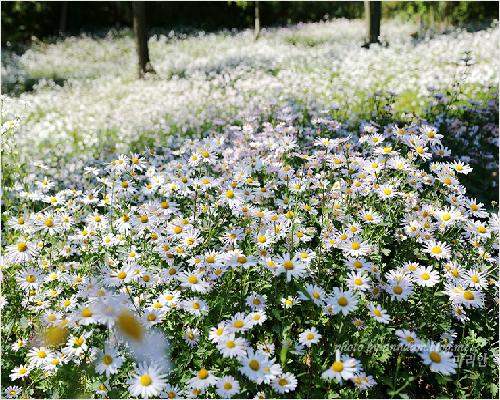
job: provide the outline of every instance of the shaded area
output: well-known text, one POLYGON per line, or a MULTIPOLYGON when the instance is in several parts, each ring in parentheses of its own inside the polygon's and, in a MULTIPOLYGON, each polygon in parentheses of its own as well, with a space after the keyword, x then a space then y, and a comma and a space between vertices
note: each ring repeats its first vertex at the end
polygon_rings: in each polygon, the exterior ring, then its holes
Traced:
MULTIPOLYGON (((45 39, 61 34, 74 35, 84 32, 103 33, 112 28, 132 27, 132 2, 109 1, 105 2, 23 2, 17 1, 2 3, 2 46, 29 42, 33 36, 45 39)), ((197 30, 214 31, 225 29, 239 29, 252 27, 254 22, 254 11, 253 2, 237 2, 210 2, 147 2, 146 9, 149 27, 188 32, 197 30)), ((413 20, 425 26, 445 24, 459 25, 474 22, 482 22, 487 24, 498 17, 498 2, 481 2, 459 1, 451 2, 440 1, 436 2, 382 2, 382 14, 384 18, 399 17, 404 20, 413 20)), ((261 27, 280 26, 301 22, 313 22, 328 18, 361 18, 364 14, 364 5, 362 1, 332 2, 278 1, 260 3, 260 23, 261 27)))

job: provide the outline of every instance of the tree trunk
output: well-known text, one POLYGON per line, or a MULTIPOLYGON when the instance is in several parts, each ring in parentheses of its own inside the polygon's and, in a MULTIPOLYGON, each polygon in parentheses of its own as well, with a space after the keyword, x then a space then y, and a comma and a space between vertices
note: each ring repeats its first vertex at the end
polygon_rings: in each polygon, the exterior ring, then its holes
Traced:
POLYGON ((371 44, 376 43, 380 43, 379 39, 380 33, 381 11, 381 1, 364 1, 365 11, 365 16, 367 27, 367 48, 371 44))
POLYGON ((62 3, 61 1, 61 11, 59 25, 59 34, 63 34, 66 30, 67 26, 67 19, 68 3, 67 1, 63 1, 62 3))
POLYGON ((259 37, 260 33, 260 14, 259 1, 255 1, 255 10, 254 29, 254 37, 256 41, 259 37))
POLYGON ((136 47, 138 59, 138 75, 139 79, 143 79, 146 73, 153 73, 155 72, 150 62, 149 56, 148 41, 147 31, 146 26, 145 5, 143 1, 135 1, 132 3, 133 9, 133 24, 136 43, 136 47))

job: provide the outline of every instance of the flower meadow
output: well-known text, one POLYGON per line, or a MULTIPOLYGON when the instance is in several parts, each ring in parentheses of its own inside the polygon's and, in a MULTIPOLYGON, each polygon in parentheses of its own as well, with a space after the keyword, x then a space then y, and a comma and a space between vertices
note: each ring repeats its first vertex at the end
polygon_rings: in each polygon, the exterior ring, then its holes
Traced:
POLYGON ((1 71, 15 83, 43 68, 66 79, 63 87, 47 80, 21 96, 3 96, 2 321, 2 395, 6 397, 185 398, 279 398, 496 397, 498 393, 498 201, 498 111, 498 26, 474 33, 459 31, 413 43, 410 24, 388 24, 388 47, 361 48, 360 21, 339 21, 266 31, 261 43, 252 44, 249 33, 161 37, 151 43, 153 64, 163 49, 171 57, 155 64, 158 75, 134 82, 123 62, 132 50, 129 37, 69 38, 52 45, 40 44, 19 57, 9 56, 1 71), (220 49, 212 58, 206 53, 208 44, 220 49))

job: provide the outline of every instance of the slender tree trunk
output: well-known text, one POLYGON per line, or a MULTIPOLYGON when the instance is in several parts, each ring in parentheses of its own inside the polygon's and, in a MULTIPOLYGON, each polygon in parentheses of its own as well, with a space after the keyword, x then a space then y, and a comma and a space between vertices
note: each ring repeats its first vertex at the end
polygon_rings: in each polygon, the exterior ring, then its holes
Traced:
POLYGON ((136 47, 138 59, 138 75, 139 79, 142 79, 146 73, 154 73, 155 72, 150 62, 148 44, 148 39, 146 26, 145 5, 143 1, 135 1, 132 3, 133 9, 133 24, 136 43, 136 47))
POLYGON ((67 1, 63 1, 62 3, 61 1, 61 11, 59 25, 59 34, 63 34, 66 30, 67 26, 67 17, 68 7, 68 3, 67 1))
POLYGON ((254 37, 256 41, 259 37, 260 33, 260 8, 259 1, 256 1, 254 2, 255 6, 255 10, 254 29, 254 37))
POLYGON ((370 44, 376 43, 380 43, 379 39, 380 33, 381 11, 381 1, 364 1, 365 11, 365 16, 367 27, 367 43, 366 47, 369 47, 370 44))

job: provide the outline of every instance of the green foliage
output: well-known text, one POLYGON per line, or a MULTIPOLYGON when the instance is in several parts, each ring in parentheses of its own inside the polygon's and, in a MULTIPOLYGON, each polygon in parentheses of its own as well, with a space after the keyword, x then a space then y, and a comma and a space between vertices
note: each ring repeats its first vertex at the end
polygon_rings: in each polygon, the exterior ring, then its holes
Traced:
POLYGON ((460 25, 469 24, 473 22, 481 24, 490 24, 494 19, 498 19, 498 5, 496 2, 482 1, 383 1, 383 16, 389 18, 399 18, 403 20, 411 20, 416 21, 428 28, 432 28, 435 24, 443 23, 446 25, 460 25))
MULTIPOLYGON (((253 1, 204 2, 177 2, 148 2, 147 7, 148 25, 156 30, 190 30, 202 29, 208 31, 251 27, 253 18, 253 1)), ((383 17, 388 18, 398 18, 417 21, 428 27, 441 22, 454 25, 474 22, 487 25, 494 19, 498 18, 498 5, 494 2, 469 1, 439 2, 423 1, 383 2, 383 17)), ((2 3, 2 47, 8 42, 17 43, 28 41, 34 36, 41 38, 47 38, 58 34, 62 10, 62 2, 35 2, 14 1, 2 3)), ((362 1, 295 1, 265 1, 260 3, 261 26, 274 26, 300 22, 318 21, 327 18, 364 18, 364 7, 362 1)), ((131 8, 128 2, 107 2, 68 2, 66 33, 76 34, 82 31, 98 33, 112 28, 131 27, 131 8)))

